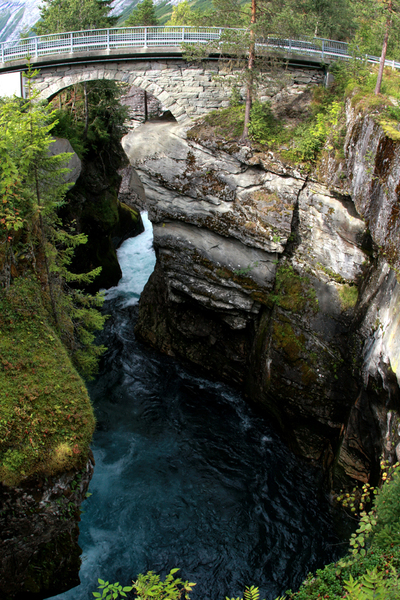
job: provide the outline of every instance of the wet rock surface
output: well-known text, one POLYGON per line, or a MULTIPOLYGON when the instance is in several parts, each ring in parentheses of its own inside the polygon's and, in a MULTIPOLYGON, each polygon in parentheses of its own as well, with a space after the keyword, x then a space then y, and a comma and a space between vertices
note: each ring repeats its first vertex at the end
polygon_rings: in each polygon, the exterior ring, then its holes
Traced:
MULTIPOLYGON (((397 431, 398 367, 398 284, 394 273, 374 245, 378 233, 370 230, 360 203, 364 193, 362 168, 354 164, 354 147, 362 141, 349 133, 346 142, 349 169, 354 174, 346 189, 327 184, 274 161, 274 156, 262 157, 246 147, 225 147, 189 134, 187 126, 176 124, 146 124, 124 138, 123 145, 131 164, 130 182, 138 203, 147 209, 154 226, 154 241, 158 264, 142 295, 137 335, 165 352, 196 364, 211 374, 239 384, 249 397, 264 405, 294 451, 325 464, 335 486, 341 486, 349 477, 360 481, 377 480, 380 453, 393 460, 399 436, 397 431)), ((374 142, 378 152, 384 142, 374 142)))
POLYGON ((78 585, 81 549, 78 544, 80 513, 80 507, 86 495, 93 472, 94 464, 92 455, 85 468, 80 471, 72 471, 44 479, 27 481, 15 488, 0 485, 0 597, 4 600, 24 600, 28 598, 39 600, 49 597, 78 585))

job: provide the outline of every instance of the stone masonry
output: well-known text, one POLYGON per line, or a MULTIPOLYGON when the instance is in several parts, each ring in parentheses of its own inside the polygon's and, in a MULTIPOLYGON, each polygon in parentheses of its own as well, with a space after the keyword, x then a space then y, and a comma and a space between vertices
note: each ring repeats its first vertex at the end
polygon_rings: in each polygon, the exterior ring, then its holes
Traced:
MULTIPOLYGON (((159 100, 164 110, 169 110, 178 122, 184 122, 207 113, 214 109, 228 106, 233 74, 216 61, 204 61, 200 64, 191 64, 179 58, 172 59, 124 60, 93 64, 83 64, 43 67, 36 79, 35 87, 40 93, 40 98, 51 98, 63 89, 80 82, 102 79, 120 81, 145 90, 159 100)), ((323 83, 324 71, 313 68, 300 68, 288 67, 277 69, 273 72, 266 72, 258 93, 261 100, 275 97, 284 86, 295 93, 297 88, 304 88, 305 85, 323 83)))

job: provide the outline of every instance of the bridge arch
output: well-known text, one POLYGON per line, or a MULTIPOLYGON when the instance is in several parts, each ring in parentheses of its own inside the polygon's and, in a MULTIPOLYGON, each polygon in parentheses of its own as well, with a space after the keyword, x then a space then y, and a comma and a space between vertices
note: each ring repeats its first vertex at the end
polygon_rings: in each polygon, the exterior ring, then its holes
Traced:
POLYGON ((143 89, 150 93, 159 100, 162 105, 170 110, 177 120, 182 120, 188 117, 186 111, 182 113, 180 106, 176 106, 176 100, 160 86, 149 78, 138 74, 134 72, 126 76, 119 76, 113 68, 89 69, 82 68, 80 71, 68 76, 62 78, 58 77, 55 78, 47 75, 45 78, 46 86, 42 84, 39 99, 51 99, 61 91, 75 84, 80 83, 97 80, 108 80, 121 81, 135 87, 143 89), (179 115, 175 116, 174 111, 179 115))
POLYGON ((219 70, 216 62, 209 66, 198 67, 190 66, 184 60, 158 61, 153 59, 146 61, 119 61, 103 63, 82 64, 43 67, 35 81, 35 87, 39 92, 39 99, 50 99, 64 89, 78 83, 97 80, 111 80, 123 82, 151 93, 162 105, 165 109, 170 111, 177 121, 184 122, 219 107, 228 105, 228 97, 229 93, 220 82, 214 81, 213 76, 219 70))
MULTIPOLYGON (((186 122, 206 114, 212 110, 228 106, 231 89, 230 84, 232 73, 224 70, 217 61, 205 61, 200 65, 187 63, 183 58, 159 58, 151 57, 136 59, 126 57, 118 59, 108 59, 70 63, 46 65, 42 66, 39 74, 35 80, 35 87, 39 92, 40 99, 50 99, 63 89, 78 83, 102 79, 120 81, 147 91, 160 101, 164 108, 170 111, 178 122, 186 122)), ((285 77, 289 77, 292 85, 296 86, 304 84, 319 83, 323 81, 324 74, 322 70, 307 67, 295 68, 285 68, 285 77)), ((271 96, 271 86, 276 87, 283 74, 272 76, 266 72, 265 81, 265 99, 271 96), (276 78, 276 82, 271 81, 276 78)), ((262 100, 264 95, 261 88, 260 93, 262 100)))

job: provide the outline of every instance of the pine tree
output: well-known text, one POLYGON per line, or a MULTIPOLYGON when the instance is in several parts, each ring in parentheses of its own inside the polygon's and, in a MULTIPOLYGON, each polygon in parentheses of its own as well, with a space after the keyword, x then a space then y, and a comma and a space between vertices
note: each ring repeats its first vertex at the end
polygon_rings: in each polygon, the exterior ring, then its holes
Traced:
POLYGON ((37 35, 41 35, 69 31, 75 31, 91 29, 106 28, 113 26, 117 22, 117 17, 111 17, 110 14, 112 0, 44 0, 41 10, 41 17, 39 22, 35 25, 34 30, 37 35))
POLYGON ((8 291, 14 279, 33 273, 41 283, 43 305, 47 307, 51 322, 69 351, 75 364, 83 375, 91 376, 96 370, 98 356, 103 352, 103 348, 94 345, 94 332, 103 327, 104 319, 96 309, 103 303, 100 296, 88 296, 70 285, 77 283, 89 283, 99 272, 99 268, 85 274, 72 274, 69 269, 74 250, 79 245, 86 242, 86 236, 63 228, 57 213, 63 203, 69 184, 65 182, 66 165, 70 155, 66 154, 51 156, 48 151, 53 140, 51 133, 55 126, 55 112, 37 101, 32 89, 32 79, 35 74, 30 71, 27 75, 29 91, 29 99, 23 100, 15 97, 0 104, 0 193, 2 200, 0 207, 0 285, 8 291))
POLYGON ((155 11, 154 5, 152 0, 144 0, 137 5, 135 9, 124 23, 124 26, 158 26, 158 20, 156 16, 155 11))

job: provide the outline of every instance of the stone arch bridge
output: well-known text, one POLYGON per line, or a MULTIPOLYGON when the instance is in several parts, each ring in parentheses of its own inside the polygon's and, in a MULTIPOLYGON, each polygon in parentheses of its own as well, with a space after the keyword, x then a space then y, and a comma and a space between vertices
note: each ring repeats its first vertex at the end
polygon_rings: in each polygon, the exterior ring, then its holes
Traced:
MULTIPOLYGON (((166 109, 179 121, 202 115, 213 109, 227 105, 230 91, 229 80, 232 74, 225 70, 215 54, 200 64, 189 64, 183 57, 187 45, 214 44, 214 52, 219 53, 225 35, 237 34, 238 30, 224 30, 219 28, 169 27, 135 27, 60 33, 19 40, 12 44, 0 43, 0 86, 2 77, 11 76, 20 77, 20 73, 25 69, 28 56, 33 67, 41 69, 35 85, 40 93, 40 98, 51 98, 63 89, 77 83, 99 79, 122 81, 147 91, 157 98, 166 109)), ((261 40, 258 45, 268 57, 274 54, 281 59, 281 68, 273 74, 266 72, 260 91, 261 98, 265 99, 277 93, 283 84, 290 86, 321 82, 325 74, 325 65, 332 61, 348 57, 347 43, 318 39, 308 41, 270 38, 261 40)))
MULTIPOLYGON (((52 98, 60 91, 70 86, 81 82, 105 79, 124 82, 130 85, 145 90, 159 100, 164 110, 169 110, 176 119, 181 122, 198 117, 216 108, 228 106, 231 89, 228 83, 233 74, 225 69, 216 61, 208 61, 198 65, 189 64, 181 58, 149 58, 138 60, 130 59, 93 63, 68 64, 42 68, 35 81, 35 87, 40 93, 40 98, 52 98)), ((318 84, 324 81, 324 71, 320 68, 287 66, 272 73, 266 73, 263 84, 258 92, 263 100, 279 92, 283 83, 294 88, 312 83, 318 84)))

